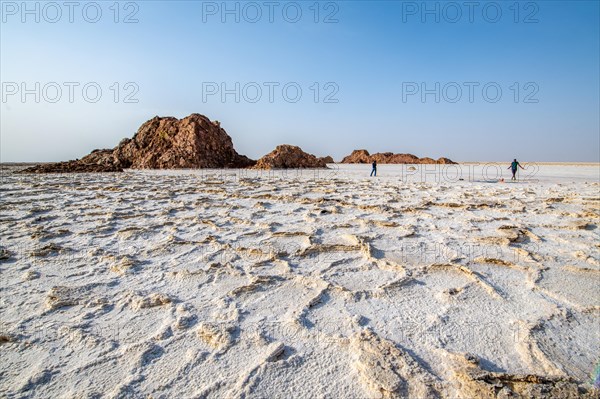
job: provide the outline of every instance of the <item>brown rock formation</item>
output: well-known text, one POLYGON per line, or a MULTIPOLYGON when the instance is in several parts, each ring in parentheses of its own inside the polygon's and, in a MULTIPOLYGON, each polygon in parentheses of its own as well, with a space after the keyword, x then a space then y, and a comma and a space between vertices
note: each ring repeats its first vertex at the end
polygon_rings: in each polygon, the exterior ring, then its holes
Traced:
POLYGON ((18 173, 89 173, 112 172, 120 172, 123 170, 113 155, 113 150, 106 149, 95 150, 86 156, 78 160, 74 160, 63 162, 43 164, 36 165, 25 169, 18 173))
POLYGON ((363 149, 359 150, 354 150, 351 154, 347 156, 342 159, 341 163, 370 163, 372 162, 371 157, 368 151, 363 149))
POLYGON ((335 163, 334 159, 330 156, 326 156, 324 157, 320 157, 317 159, 321 160, 327 164, 331 163, 335 163))
POLYGON ((385 153, 377 153, 372 155, 373 159, 377 160, 378 163, 383 164, 389 163, 392 164, 407 164, 422 163, 419 158, 411 154, 395 154, 389 152, 385 153))
POLYGON ((180 120, 172 117, 155 117, 143 124, 132 139, 123 139, 118 146, 111 150, 96 150, 79 160, 49 164, 38 165, 21 171, 25 173, 99 172, 114 172, 121 171, 125 168, 141 169, 150 168, 154 169, 201 168, 242 168, 254 165, 255 161, 238 154, 235 150, 230 136, 220 126, 218 121, 213 122, 205 116, 198 114, 193 114, 180 120))
POLYGON ((395 154, 390 152, 370 154, 367 150, 362 149, 360 150, 355 150, 349 155, 343 158, 342 163, 357 163, 361 164, 368 163, 375 161, 380 164, 454 164, 456 163, 447 158, 439 158, 437 161, 429 157, 420 158, 411 154, 395 154))
POLYGON ((437 160, 438 165, 439 164, 455 164, 457 163, 447 158, 443 157, 442 157, 437 160))
POLYGON ((234 149, 231 138, 220 126, 219 121, 212 122, 205 116, 198 114, 193 114, 180 120, 171 117, 165 118, 156 117, 143 124, 132 139, 124 139, 115 150, 115 155, 121 161, 123 168, 146 169, 183 168, 234 168, 251 166, 255 162, 238 154, 234 149))
POLYGON ((303 151, 300 147, 289 145, 279 145, 270 153, 258 160, 254 168, 259 169, 276 169, 299 168, 326 168, 327 166, 325 160, 303 151))
POLYGON ((422 164, 434 164, 438 163, 433 159, 428 157, 422 157, 424 158, 420 158, 419 163, 422 164))

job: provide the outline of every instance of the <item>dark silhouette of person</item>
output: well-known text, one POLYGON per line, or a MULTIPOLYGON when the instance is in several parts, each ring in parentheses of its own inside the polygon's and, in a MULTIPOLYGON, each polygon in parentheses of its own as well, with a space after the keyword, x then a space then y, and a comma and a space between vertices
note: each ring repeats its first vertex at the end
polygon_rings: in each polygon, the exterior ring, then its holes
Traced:
POLYGON ((370 176, 376 176, 377 174, 377 163, 375 159, 372 164, 372 170, 370 176))
POLYGON ((516 174, 518 170, 519 166, 522 169, 524 169, 516 159, 514 159, 508 169, 511 169, 512 173, 512 177, 511 180, 516 180, 516 174))

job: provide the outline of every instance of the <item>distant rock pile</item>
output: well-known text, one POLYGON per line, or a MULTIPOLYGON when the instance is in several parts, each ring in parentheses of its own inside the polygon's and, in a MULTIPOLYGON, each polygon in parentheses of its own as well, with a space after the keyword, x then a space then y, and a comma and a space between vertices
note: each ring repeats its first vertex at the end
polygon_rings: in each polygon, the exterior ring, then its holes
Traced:
POLYGON ((390 152, 370 154, 367 150, 361 149, 359 150, 355 150, 349 155, 343 158, 342 163, 350 164, 357 163, 361 164, 368 163, 372 163, 374 160, 381 164, 456 164, 456 162, 443 157, 436 160, 427 157, 421 158, 411 154, 395 154, 390 152))
POLYGON ((318 158, 326 163, 326 164, 335 163, 334 159, 330 156, 327 156, 323 157, 318 158))
POLYGON ((277 169, 300 168, 326 168, 329 160, 333 161, 330 157, 318 158, 311 154, 306 153, 299 146, 285 145, 279 145, 270 153, 259 159, 254 167, 256 169, 277 169))
POLYGON ((193 114, 183 119, 171 117, 155 117, 143 124, 132 139, 125 138, 112 150, 96 150, 81 159, 72 161, 38 165, 21 171, 25 173, 107 172, 118 172, 126 168, 139 169, 221 168, 242 168, 253 166, 256 162, 236 152, 230 136, 220 126, 219 122, 213 122, 201 114, 193 114))

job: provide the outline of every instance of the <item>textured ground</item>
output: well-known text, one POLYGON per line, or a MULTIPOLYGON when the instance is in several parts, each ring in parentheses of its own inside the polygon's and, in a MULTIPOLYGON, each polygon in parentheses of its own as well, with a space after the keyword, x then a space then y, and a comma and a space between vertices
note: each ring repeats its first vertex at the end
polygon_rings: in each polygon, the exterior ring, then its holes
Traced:
MULTIPOLYGON (((596 172, 571 170, 573 176, 502 184, 469 178, 461 181, 419 179, 416 174, 402 182, 393 167, 381 166, 378 179, 366 179, 370 167, 347 166, 329 171, 261 174, 240 171, 136 172, 100 175, 15 175, 3 172, 1 191, 0 397, 264 397, 274 398, 307 397, 348 398, 369 397, 507 397, 511 392, 527 397, 595 397, 591 385, 600 352, 600 186, 596 172)), ((541 169, 551 176, 553 166, 541 169)))

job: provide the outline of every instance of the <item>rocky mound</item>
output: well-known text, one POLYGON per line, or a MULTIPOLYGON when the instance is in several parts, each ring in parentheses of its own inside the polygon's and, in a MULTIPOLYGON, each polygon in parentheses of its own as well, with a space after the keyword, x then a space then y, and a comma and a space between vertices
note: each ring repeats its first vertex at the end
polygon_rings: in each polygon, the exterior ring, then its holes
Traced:
POLYGON ((456 164, 458 163, 451 160, 448 158, 444 157, 440 157, 436 162, 438 164, 456 164))
POLYGON ((349 155, 343 158, 342 163, 348 163, 346 164, 357 163, 361 164, 368 163, 372 163, 374 160, 381 164, 456 164, 452 160, 443 157, 436 160, 426 157, 420 158, 412 154, 395 154, 390 152, 370 154, 367 150, 362 149, 358 150, 355 150, 349 155))
POLYGON ((327 164, 331 163, 335 163, 334 159, 330 156, 326 156, 324 157, 320 157, 318 158, 327 164))
POLYGON ((351 154, 347 156, 342 159, 341 163, 370 163, 372 162, 371 157, 368 151, 363 149, 359 150, 354 150, 351 154))
POLYGON ((325 158, 318 158, 311 154, 306 153, 299 146, 285 145, 279 145, 270 153, 258 160, 254 168, 259 169, 277 169, 300 168, 327 168, 327 163, 325 158))
POLYGON ((244 168, 254 165, 255 161, 237 153, 234 148, 231 138, 217 121, 213 122, 208 118, 199 114, 193 114, 183 119, 168 117, 155 117, 143 124, 138 130, 132 139, 125 138, 113 150, 96 150, 79 160, 39 165, 23 170, 24 173, 100 172, 112 172, 121 171, 126 168, 141 169, 213 168, 244 168))
POLYGON ((19 172, 20 173, 89 173, 112 172, 120 172, 123 170, 113 155, 113 150, 107 149, 95 150, 91 153, 81 159, 55 163, 41 164, 30 167, 19 172))

